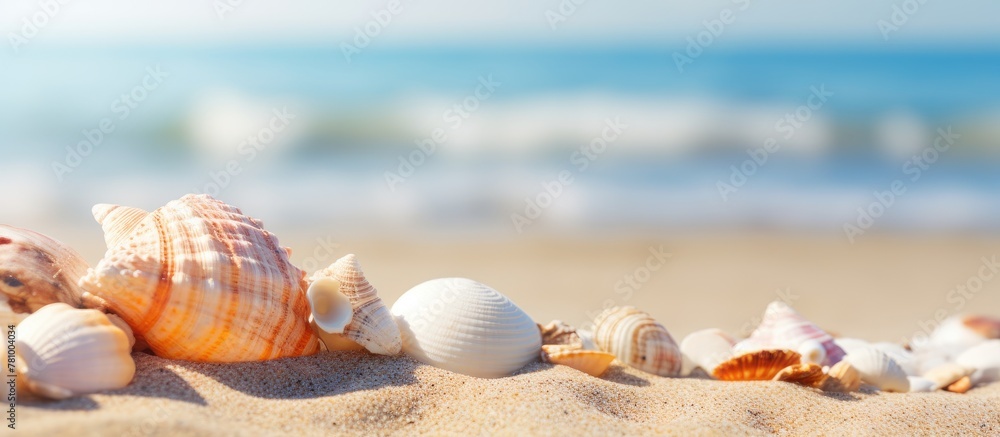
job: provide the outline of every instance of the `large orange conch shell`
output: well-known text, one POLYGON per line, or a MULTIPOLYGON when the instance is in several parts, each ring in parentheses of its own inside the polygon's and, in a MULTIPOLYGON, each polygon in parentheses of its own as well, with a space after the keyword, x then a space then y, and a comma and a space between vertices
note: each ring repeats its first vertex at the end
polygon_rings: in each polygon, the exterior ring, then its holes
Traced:
POLYGON ((252 361, 314 354, 318 349, 318 341, 308 322, 310 312, 305 293, 305 273, 289 263, 287 252, 273 235, 263 230, 261 222, 242 214, 240 210, 206 195, 187 195, 150 213, 134 208, 102 204, 94 207, 94 216, 103 227, 108 248, 105 258, 80 281, 86 305, 102 307, 120 316, 160 357, 205 362, 229 362, 252 361))

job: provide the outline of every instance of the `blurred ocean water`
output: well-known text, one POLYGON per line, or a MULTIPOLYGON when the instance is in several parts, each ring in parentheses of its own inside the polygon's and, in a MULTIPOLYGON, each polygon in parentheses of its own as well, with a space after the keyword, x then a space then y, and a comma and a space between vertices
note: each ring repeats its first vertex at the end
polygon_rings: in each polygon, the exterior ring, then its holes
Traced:
POLYGON ((839 232, 897 179, 907 186, 874 227, 909 230, 996 230, 1000 221, 1000 75, 1000 51, 931 49, 889 52, 854 48, 713 50, 679 72, 671 57, 675 50, 662 48, 500 47, 485 48, 370 49, 346 61, 339 49, 292 47, 32 48, 0 67, 0 185, 15 207, 3 210, 2 222, 22 223, 34 220, 80 220, 95 202, 114 202, 152 208, 188 192, 209 192, 279 225, 313 225, 332 222, 360 229, 410 227, 514 232, 510 215, 523 212, 562 170, 575 176, 529 230, 648 230, 732 227, 799 229, 839 232), (938 129, 951 126, 962 137, 913 180, 906 163, 931 145, 938 129), (627 128, 584 170, 572 158, 599 137, 607 119, 619 119, 627 128), (769 137, 781 145, 728 196, 720 195, 719 182, 732 183, 733 175, 769 137), (437 128, 447 136, 398 186, 386 181, 437 128), (817 87, 833 93, 789 134, 779 122, 800 110, 817 87), (287 128, 251 150, 245 139, 266 129, 276 110, 294 114, 287 128), (53 163, 67 163, 106 118, 114 125, 70 171, 60 173, 53 163), (156 89, 145 89, 124 118, 119 110, 153 68, 166 74, 156 89), (499 84, 486 98, 471 99, 485 79, 499 84))

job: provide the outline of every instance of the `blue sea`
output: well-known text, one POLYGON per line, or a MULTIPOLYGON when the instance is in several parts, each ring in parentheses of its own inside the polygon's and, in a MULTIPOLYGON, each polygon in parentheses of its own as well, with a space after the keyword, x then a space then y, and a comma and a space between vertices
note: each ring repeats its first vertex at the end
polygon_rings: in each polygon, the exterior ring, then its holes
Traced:
POLYGON ((129 48, 49 47, 39 44, 3 58, 0 76, 0 188, 8 202, 0 221, 79 220, 95 202, 113 202, 152 208, 188 192, 209 192, 269 221, 290 226, 335 223, 346 228, 465 228, 493 232, 516 232, 511 215, 526 214, 563 170, 574 177, 526 228, 530 232, 574 230, 649 231, 684 229, 755 228, 843 232, 844 223, 855 223, 897 179, 905 188, 871 226, 887 230, 994 231, 1000 221, 1000 51, 942 48, 885 50, 854 47, 707 49, 680 73, 671 56, 683 48, 609 47, 368 48, 348 61, 337 47, 159 47, 129 48), (243 140, 267 127, 275 110, 294 113, 289 127, 250 155, 243 140), (599 137, 609 119, 628 126, 582 170, 573 160, 599 137), (926 153, 940 130, 949 126, 962 136, 913 177, 913 157, 926 153), (106 118, 115 126, 68 172, 58 170, 88 137, 106 118), (447 137, 416 165, 410 158, 437 128, 447 137), (762 163, 747 164, 769 138, 781 146, 762 163), (819 107, 802 110, 818 87, 833 93, 819 107), (415 167, 402 183, 391 184, 391 175, 400 175, 400 158, 415 167), (160 69, 162 82, 137 92, 150 72, 160 69), (779 125, 798 114, 791 137, 779 125), (736 187, 733 173, 742 171, 746 181, 736 187), (723 196, 720 182, 734 188, 723 196), (117 109, 129 104, 128 117, 117 109), (482 83, 497 83, 489 93, 482 83))

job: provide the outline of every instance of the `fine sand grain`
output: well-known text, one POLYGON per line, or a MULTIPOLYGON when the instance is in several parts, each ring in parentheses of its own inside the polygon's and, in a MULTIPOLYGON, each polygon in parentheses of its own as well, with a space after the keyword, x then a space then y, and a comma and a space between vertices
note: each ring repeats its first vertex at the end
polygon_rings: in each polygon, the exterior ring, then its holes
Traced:
POLYGON ((602 380, 568 368, 539 363, 529 365, 513 376, 499 379, 479 379, 451 373, 402 358, 381 357, 359 352, 324 352, 314 356, 241 364, 200 364, 172 361, 141 353, 134 354, 139 369, 134 383, 125 389, 58 402, 24 402, 19 407, 19 431, 40 435, 145 435, 299 435, 419 433, 423 434, 590 435, 644 434, 759 435, 789 433, 795 435, 1000 435, 1000 383, 974 389, 964 395, 949 393, 900 394, 871 391, 849 394, 831 394, 782 382, 724 382, 708 380, 660 378, 615 365, 602 380))
MULTIPOLYGON (((1000 435, 1000 384, 976 388, 964 395, 948 393, 902 394, 871 392, 836 396, 782 382, 728 383, 708 380, 659 378, 616 366, 601 380, 567 368, 536 363, 509 378, 490 380, 468 378, 399 358, 339 352, 259 363, 203 364, 170 361, 137 352, 138 373, 126 389, 58 402, 21 401, 18 410, 18 431, 48 435, 296 435, 420 433, 433 434, 641 434, 946 435, 1000 435)), ((513 241, 389 240, 342 241, 334 248, 315 239, 325 231, 312 229, 299 234, 280 232, 282 243, 293 248, 293 261, 300 266, 325 265, 348 253, 356 253, 368 277, 389 305, 411 286, 435 277, 462 276, 479 280, 507 294, 539 323, 558 318, 581 327, 606 305, 634 305, 655 315, 678 340, 695 329, 717 327, 741 336, 754 327, 768 302, 782 297, 822 327, 845 336, 898 342, 932 328, 938 318, 967 310, 1000 316, 1000 276, 980 281, 981 286, 971 297, 956 300, 955 287, 975 277, 986 261, 1000 258, 1000 240, 968 237, 924 238, 866 235, 853 245, 839 238, 771 235, 714 235, 641 240, 613 239, 529 239, 513 241), (625 291, 616 285, 645 264, 660 247, 671 256, 638 287, 625 291)), ((93 266, 103 253, 99 228, 89 232, 52 234, 78 248, 93 266)))

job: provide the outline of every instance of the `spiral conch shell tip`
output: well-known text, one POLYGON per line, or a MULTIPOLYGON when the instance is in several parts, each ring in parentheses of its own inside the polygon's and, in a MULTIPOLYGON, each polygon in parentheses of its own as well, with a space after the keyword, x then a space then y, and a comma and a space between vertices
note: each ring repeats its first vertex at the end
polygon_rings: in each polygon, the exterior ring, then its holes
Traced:
POLYGON ((307 293, 312 304, 314 322, 324 331, 319 333, 326 347, 330 350, 353 349, 352 341, 373 353, 385 355, 398 355, 402 348, 402 338, 390 311, 378 296, 375 287, 366 279, 356 255, 348 254, 335 262, 329 267, 314 274, 307 293))

